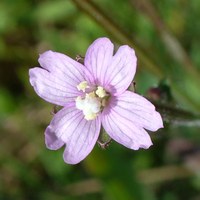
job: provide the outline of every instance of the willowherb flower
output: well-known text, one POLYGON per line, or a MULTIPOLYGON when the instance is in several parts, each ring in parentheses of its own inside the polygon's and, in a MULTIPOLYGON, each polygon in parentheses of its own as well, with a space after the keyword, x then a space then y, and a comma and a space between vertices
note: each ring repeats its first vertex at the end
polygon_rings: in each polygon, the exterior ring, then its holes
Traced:
POLYGON ((40 55, 39 62, 42 68, 38 67, 30 69, 30 82, 39 96, 49 102, 63 107, 60 111, 55 114, 50 124, 45 131, 45 142, 48 149, 57 150, 66 144, 63 156, 65 163, 74 164, 78 163, 82 160, 90 153, 98 139, 101 127, 102 126, 111 138, 121 144, 131 149, 137 150, 140 148, 149 148, 152 144, 150 137, 145 129, 153 131, 163 127, 163 123, 160 115, 155 109, 153 104, 143 97, 133 92, 127 90, 133 79, 136 71, 136 58, 134 50, 127 45, 121 46, 113 57, 114 46, 108 38, 99 38, 91 44, 86 53, 84 61, 84 65, 63 54, 55 52, 48 51, 40 55))

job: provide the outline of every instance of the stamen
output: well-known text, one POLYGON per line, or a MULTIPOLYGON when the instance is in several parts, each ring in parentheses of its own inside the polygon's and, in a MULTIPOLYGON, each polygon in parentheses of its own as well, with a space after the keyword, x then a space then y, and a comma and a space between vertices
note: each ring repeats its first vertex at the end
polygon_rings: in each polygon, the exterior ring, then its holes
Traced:
POLYGON ((86 94, 86 98, 96 98, 94 91, 86 94))
POLYGON ((105 98, 103 97, 107 96, 106 92, 103 87, 99 86, 98 85, 96 92, 97 96, 101 98, 105 98))
POLYGON ((81 91, 85 92, 85 89, 88 88, 89 88, 87 81, 82 81, 78 86, 77 84, 77 88, 79 91, 83 90, 81 91))

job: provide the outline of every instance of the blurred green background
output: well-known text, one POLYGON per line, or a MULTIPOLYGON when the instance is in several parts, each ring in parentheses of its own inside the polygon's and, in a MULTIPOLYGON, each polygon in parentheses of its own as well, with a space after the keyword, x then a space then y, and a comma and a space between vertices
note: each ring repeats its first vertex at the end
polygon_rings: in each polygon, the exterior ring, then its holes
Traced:
POLYGON ((25 200, 30 199, 45 200, 71 200, 76 199, 93 200, 200 200, 200 122, 198 117, 200 110, 200 0, 194 0, 89 0, 0 0, 0 146, 0 200, 25 200), (165 128, 151 135, 154 145, 148 150, 131 151, 114 142, 104 151, 97 145, 90 155, 80 164, 73 166, 65 164, 62 158, 63 149, 56 151, 51 151, 45 148, 43 132, 52 118, 51 111, 53 106, 39 98, 35 93, 29 83, 28 71, 30 67, 38 66, 38 54, 50 49, 64 53, 74 58, 78 55, 84 55, 88 46, 97 38, 104 36, 109 37, 117 47, 122 44, 128 44, 134 48, 138 57, 138 67, 135 79, 137 92, 150 98, 155 102, 162 114, 165 121, 165 128))

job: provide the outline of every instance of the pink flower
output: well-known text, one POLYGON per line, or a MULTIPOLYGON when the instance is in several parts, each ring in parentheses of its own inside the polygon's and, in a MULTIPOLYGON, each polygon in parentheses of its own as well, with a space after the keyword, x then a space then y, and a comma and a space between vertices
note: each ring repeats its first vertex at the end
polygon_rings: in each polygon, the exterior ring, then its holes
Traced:
POLYGON ((63 156, 65 162, 71 164, 76 164, 83 160, 92 150, 99 136, 101 125, 102 125, 110 137, 117 142, 131 149, 136 150, 140 148, 149 148, 152 144, 150 137, 145 129, 155 131, 164 126, 160 115, 155 109, 154 105, 143 97, 127 90, 133 79, 136 71, 136 58, 134 50, 126 45, 120 47, 113 57, 114 46, 108 38, 99 38, 91 44, 86 53, 84 61, 84 65, 63 54, 55 52, 48 51, 40 55, 39 62, 42 68, 38 67, 33 68, 29 70, 30 78, 30 82, 36 92, 40 97, 49 102, 63 107, 59 112, 55 114, 50 124, 45 131, 45 142, 48 149, 57 150, 66 144, 63 156))

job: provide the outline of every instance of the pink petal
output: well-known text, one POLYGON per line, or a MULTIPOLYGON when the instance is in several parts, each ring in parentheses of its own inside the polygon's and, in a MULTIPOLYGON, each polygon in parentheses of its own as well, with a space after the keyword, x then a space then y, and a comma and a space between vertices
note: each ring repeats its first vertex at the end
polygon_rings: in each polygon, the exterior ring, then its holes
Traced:
POLYGON ((98 85, 104 86, 104 82, 106 81, 107 75, 106 71, 110 65, 112 59, 114 47, 110 40, 107 38, 99 38, 92 43, 88 49, 85 56, 85 60, 84 62, 85 66, 89 69, 93 76, 95 80, 95 83, 98 85))
POLYGON ((141 96, 131 92, 127 91, 121 95, 117 97, 112 97, 110 101, 110 105, 106 108, 104 110, 102 114, 102 122, 103 126, 107 132, 113 139, 127 147, 133 149, 144 148, 148 148, 152 143, 150 138, 148 134, 143 128, 153 131, 157 131, 156 130, 163 127, 163 123, 161 117, 159 113, 155 111, 155 107, 147 100, 141 96))
POLYGON ((91 75, 85 67, 80 63, 61 53, 51 51, 47 51, 40 55, 40 56, 38 61, 42 67, 50 72, 54 75, 56 75, 57 74, 60 78, 61 79, 69 83, 75 87, 81 82, 84 81, 93 82, 93 79, 91 75))
POLYGON ((128 120, 122 116, 121 115, 117 115, 111 111, 103 116, 102 117, 102 124, 105 130, 112 139, 128 148, 132 149, 137 150, 140 148, 144 148, 145 149, 149 148, 152 144, 151 139, 147 132, 141 127, 136 126, 134 123, 128 120))
POLYGON ((30 82, 36 92, 40 97, 49 102, 54 104, 64 106, 69 102, 74 101, 74 100, 77 96, 81 94, 78 90, 77 91, 76 85, 72 85, 67 79, 63 81, 57 73, 51 73, 44 69, 36 67, 29 70, 30 80, 30 82))
POLYGON ((85 120, 82 111, 76 109, 75 106, 69 106, 71 107, 66 107, 59 111, 55 116, 50 124, 47 128, 48 134, 49 135, 50 133, 55 135, 55 138, 57 138, 67 144, 66 145, 66 146, 63 157, 66 163, 71 164, 76 164, 80 162, 82 160, 90 153, 94 146, 98 138, 100 130, 100 119, 98 118, 95 120, 91 120, 89 121, 85 120))
POLYGON ((124 45, 119 48, 117 52, 114 56, 111 64, 108 68, 105 78, 105 87, 110 93, 114 95, 118 95, 125 91, 129 86, 133 80, 136 70, 137 59, 135 55, 135 53, 133 49, 126 45, 124 45))
POLYGON ((156 131, 160 128, 163 128, 163 123, 162 119, 160 115, 155 109, 154 105, 149 101, 143 97, 135 93, 128 91, 127 91, 117 97, 114 97, 111 104, 111 107, 113 103, 116 106, 112 106, 112 112, 119 113, 128 119, 131 119, 136 125, 144 128, 151 131, 156 131))

